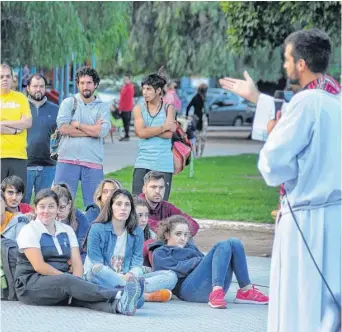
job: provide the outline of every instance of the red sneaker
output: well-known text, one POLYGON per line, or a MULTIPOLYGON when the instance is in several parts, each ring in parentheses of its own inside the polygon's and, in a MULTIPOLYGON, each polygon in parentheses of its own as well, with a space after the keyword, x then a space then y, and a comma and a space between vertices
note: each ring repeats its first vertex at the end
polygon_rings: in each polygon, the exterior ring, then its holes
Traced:
POLYGON ((260 292, 253 284, 251 288, 246 291, 242 291, 240 288, 237 292, 236 297, 234 301, 235 303, 239 303, 260 304, 268 304, 269 300, 269 297, 260 292))
POLYGON ((208 303, 210 307, 215 308, 221 308, 223 309, 227 307, 227 303, 224 298, 225 294, 224 290, 222 289, 217 289, 219 290, 212 291, 209 296, 209 301, 208 303))

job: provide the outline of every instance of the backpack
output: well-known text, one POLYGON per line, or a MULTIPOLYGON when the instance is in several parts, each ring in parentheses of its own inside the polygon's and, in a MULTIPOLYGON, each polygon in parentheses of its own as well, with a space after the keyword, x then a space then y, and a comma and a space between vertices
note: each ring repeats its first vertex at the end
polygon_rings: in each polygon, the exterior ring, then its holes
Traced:
MULTIPOLYGON (((172 147, 174 166, 174 173, 172 174, 177 174, 183 171, 186 166, 189 165, 191 160, 192 144, 187 135, 182 128, 180 121, 176 121, 176 130, 173 134, 172 139, 172 147)), ((170 105, 166 104, 166 113, 169 106, 170 105)))
POLYGON ((0 271, 1 275, 1 300, 18 301, 15 289, 15 273, 17 261, 18 249, 16 241, 11 240, 3 237, 1 237, 1 267, 0 271))
MULTIPOLYGON (((50 159, 57 161, 58 159, 58 152, 57 152, 61 139, 62 135, 60 133, 58 129, 56 129, 54 133, 50 136, 50 159)), ((73 107, 71 114, 71 119, 74 115, 77 107, 77 100, 74 95, 73 98, 74 100, 73 107)))

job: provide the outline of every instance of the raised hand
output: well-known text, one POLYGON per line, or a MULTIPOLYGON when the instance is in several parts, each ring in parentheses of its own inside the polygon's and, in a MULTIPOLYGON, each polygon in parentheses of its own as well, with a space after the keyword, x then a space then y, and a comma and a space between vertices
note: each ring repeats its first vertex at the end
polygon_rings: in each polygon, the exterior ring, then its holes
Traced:
POLYGON ((244 75, 245 80, 242 80, 229 77, 225 77, 219 80, 219 82, 223 88, 236 94, 254 103, 257 103, 259 98, 260 93, 259 92, 255 84, 252 79, 249 75, 247 71, 246 72, 245 70, 244 75))

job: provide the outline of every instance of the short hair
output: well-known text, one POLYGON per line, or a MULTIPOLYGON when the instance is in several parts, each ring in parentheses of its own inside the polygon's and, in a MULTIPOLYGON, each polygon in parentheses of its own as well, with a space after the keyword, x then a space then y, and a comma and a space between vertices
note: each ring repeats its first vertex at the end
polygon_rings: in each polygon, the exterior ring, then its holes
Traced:
POLYGON ((100 82, 100 78, 97 72, 94 68, 87 66, 83 66, 76 71, 76 81, 78 85, 79 83, 80 77, 87 76, 85 75, 92 77, 94 83, 98 85, 100 82))
POLYGON ((13 76, 13 71, 12 67, 5 63, 4 63, 0 65, 0 67, 8 68, 10 71, 12 77, 13 79, 14 74, 13 76))
POLYGON ((143 179, 144 181, 144 186, 152 180, 156 180, 163 179, 165 182, 165 177, 163 173, 156 171, 148 171, 150 172, 146 173, 143 179))
MULTIPOLYGON (((134 206, 136 210, 138 206, 145 207, 149 210, 149 207, 147 201, 143 199, 138 196, 133 196, 134 206)), ((152 238, 150 228, 148 222, 143 231, 144 235, 144 241, 148 241, 147 240, 152 238)), ((139 221, 139 216, 138 219, 139 221)))
POLYGON ((25 187, 24 183, 21 178, 15 175, 11 175, 13 176, 6 177, 1 183, 1 189, 4 193, 5 191, 7 186, 9 186, 13 187, 20 193, 24 193, 25 191, 25 187))
POLYGON ((57 194, 51 189, 47 188, 39 191, 35 197, 34 202, 34 206, 37 207, 38 203, 42 200, 49 197, 53 198, 57 205, 58 208, 59 204, 59 200, 57 194))
POLYGON ((101 200, 102 192, 103 188, 106 183, 112 183, 115 189, 113 190, 122 189, 123 187, 122 185, 118 180, 114 179, 105 179, 103 180, 102 180, 96 189, 96 190, 93 197, 94 202, 100 209, 102 208, 102 204, 101 200))
POLYGON ((41 79, 45 80, 44 81, 46 87, 48 85, 47 80, 43 75, 39 74, 35 73, 37 74, 30 75, 27 81, 27 86, 30 86, 33 78, 36 78, 37 80, 41 79))
POLYGON ((146 75, 148 76, 144 77, 141 83, 141 87, 145 86, 143 85, 148 85, 152 86, 155 91, 159 88, 163 89, 167 82, 165 78, 160 75, 156 73, 152 73, 154 74, 146 75))
POLYGON ((332 44, 330 39, 328 35, 323 31, 315 28, 316 29, 303 30, 297 31, 291 34, 286 38, 285 42, 285 46, 292 45, 292 55, 296 63, 299 59, 303 59, 306 63, 311 72, 316 73, 325 73, 328 67, 331 55, 332 48, 332 44))

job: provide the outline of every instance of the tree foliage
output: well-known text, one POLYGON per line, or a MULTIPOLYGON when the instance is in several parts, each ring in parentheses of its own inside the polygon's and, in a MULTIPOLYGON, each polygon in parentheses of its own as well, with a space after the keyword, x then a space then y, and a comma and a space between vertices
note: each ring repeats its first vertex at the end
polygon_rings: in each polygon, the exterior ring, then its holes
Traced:
POLYGON ((68 1, 62 2, 52 2, 48 1, 38 2, 15 1, 1 3, 1 29, 2 47, 1 51, 2 61, 6 61, 15 66, 26 63, 31 66, 48 67, 64 64, 67 57, 74 53, 79 61, 89 58, 94 50, 105 61, 116 55, 118 47, 128 35, 130 2, 72 2, 68 1))
POLYGON ((334 42, 340 43, 341 33, 341 3, 338 1, 314 1, 310 2, 302 1, 295 2, 291 1, 282 1, 278 2, 266 1, 241 1, 237 2, 227 1, 223 1, 220 6, 226 15, 228 24, 227 34, 229 46, 233 49, 240 52, 246 47, 254 49, 260 46, 267 47, 271 49, 280 46, 288 35, 296 30, 315 27, 322 29, 327 32, 334 42))

